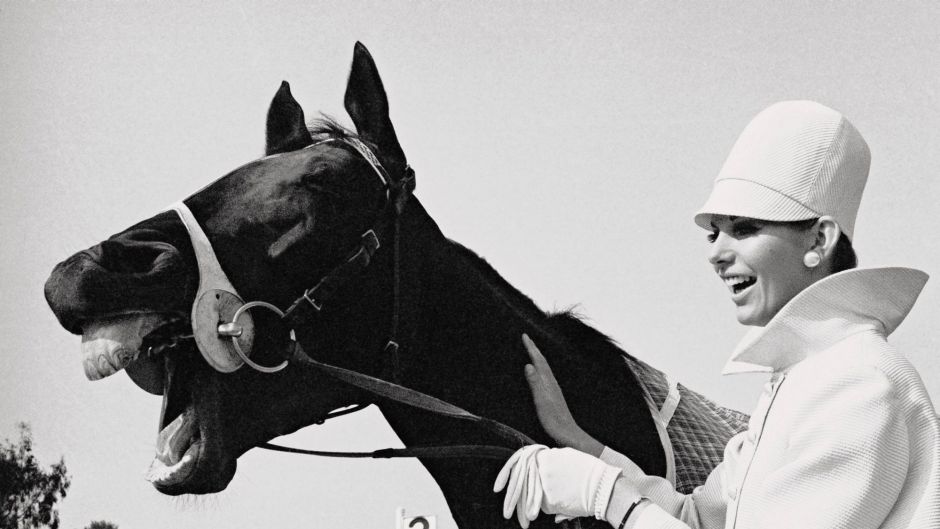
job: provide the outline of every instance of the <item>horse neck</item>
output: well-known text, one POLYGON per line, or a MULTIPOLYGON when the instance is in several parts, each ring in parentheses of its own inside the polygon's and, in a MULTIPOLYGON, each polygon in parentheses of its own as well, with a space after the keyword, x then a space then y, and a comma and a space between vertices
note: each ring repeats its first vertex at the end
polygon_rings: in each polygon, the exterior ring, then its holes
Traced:
MULTIPOLYGON (((458 244, 445 239, 431 222, 432 229, 406 225, 402 238, 403 280, 402 293, 403 319, 402 378, 406 384, 456 404, 476 414, 508 424, 544 444, 554 444, 538 423, 523 370, 528 358, 520 340, 525 332, 539 345, 554 370, 576 420, 601 441, 639 459, 638 464, 658 475, 664 471, 663 452, 640 386, 620 357, 621 352, 604 336, 566 314, 549 316, 502 278, 480 258, 458 244)), ((456 425, 454 421, 424 416, 414 421, 413 411, 385 405, 383 412, 406 444, 455 443, 506 443, 472 425, 456 425)))

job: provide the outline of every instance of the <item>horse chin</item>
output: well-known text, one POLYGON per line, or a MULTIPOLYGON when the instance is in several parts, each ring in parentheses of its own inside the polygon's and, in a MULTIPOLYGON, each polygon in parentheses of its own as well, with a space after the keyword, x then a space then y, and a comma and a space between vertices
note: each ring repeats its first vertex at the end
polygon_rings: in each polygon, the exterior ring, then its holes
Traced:
POLYGON ((174 468, 175 474, 155 458, 148 473, 148 477, 157 491, 163 494, 174 496, 189 494, 209 494, 223 491, 231 481, 236 473, 237 463, 235 459, 224 459, 219 456, 212 447, 203 442, 199 442, 192 445, 185 455, 193 457, 189 464, 174 468))

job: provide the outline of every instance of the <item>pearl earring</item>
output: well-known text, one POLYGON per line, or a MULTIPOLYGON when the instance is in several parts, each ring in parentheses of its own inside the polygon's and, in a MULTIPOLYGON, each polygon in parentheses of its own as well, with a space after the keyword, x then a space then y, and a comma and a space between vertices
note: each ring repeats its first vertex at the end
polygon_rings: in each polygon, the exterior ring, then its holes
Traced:
POLYGON ((810 251, 805 254, 803 259, 804 265, 808 268, 813 268, 819 265, 821 261, 821 256, 816 252, 810 251))

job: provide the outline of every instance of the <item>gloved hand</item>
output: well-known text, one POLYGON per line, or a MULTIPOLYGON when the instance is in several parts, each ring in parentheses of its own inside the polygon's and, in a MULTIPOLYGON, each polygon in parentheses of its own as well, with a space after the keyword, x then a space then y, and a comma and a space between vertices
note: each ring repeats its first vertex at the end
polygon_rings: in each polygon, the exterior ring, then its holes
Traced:
POLYGON ((540 451, 548 449, 545 445, 535 445, 524 446, 515 452, 506 462, 498 475, 494 484, 494 492, 498 492, 508 485, 503 507, 503 517, 509 519, 514 509, 517 511, 517 517, 521 527, 525 529, 529 527, 529 522, 538 516, 542 495, 542 490, 538 475, 537 466, 534 461, 535 455, 540 451))
POLYGON ((615 481, 621 472, 619 468, 609 465, 597 458, 571 448, 549 449, 537 444, 521 449, 509 459, 501 471, 494 486, 494 491, 498 492, 505 486, 507 478, 512 482, 515 475, 517 481, 525 476, 525 488, 520 490, 520 486, 509 488, 504 503, 504 517, 509 518, 514 506, 523 529, 539 514, 532 506, 537 504, 545 513, 556 514, 556 522, 568 518, 588 516, 603 520, 615 481), (535 484, 530 477, 532 473, 531 467, 535 467, 535 484))

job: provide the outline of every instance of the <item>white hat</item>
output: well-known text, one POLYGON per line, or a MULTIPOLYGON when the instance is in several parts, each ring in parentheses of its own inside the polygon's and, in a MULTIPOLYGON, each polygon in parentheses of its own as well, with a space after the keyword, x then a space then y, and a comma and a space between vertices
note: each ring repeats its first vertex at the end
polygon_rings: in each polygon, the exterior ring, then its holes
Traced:
POLYGON ((772 221, 798 221, 828 215, 833 217, 847 236, 852 239, 857 212, 870 166, 870 151, 865 141, 853 125, 839 112, 813 101, 786 101, 772 105, 757 115, 747 126, 738 138, 716 179, 711 195, 695 216, 695 223, 710 230, 710 217, 715 214, 748 217, 772 221))

